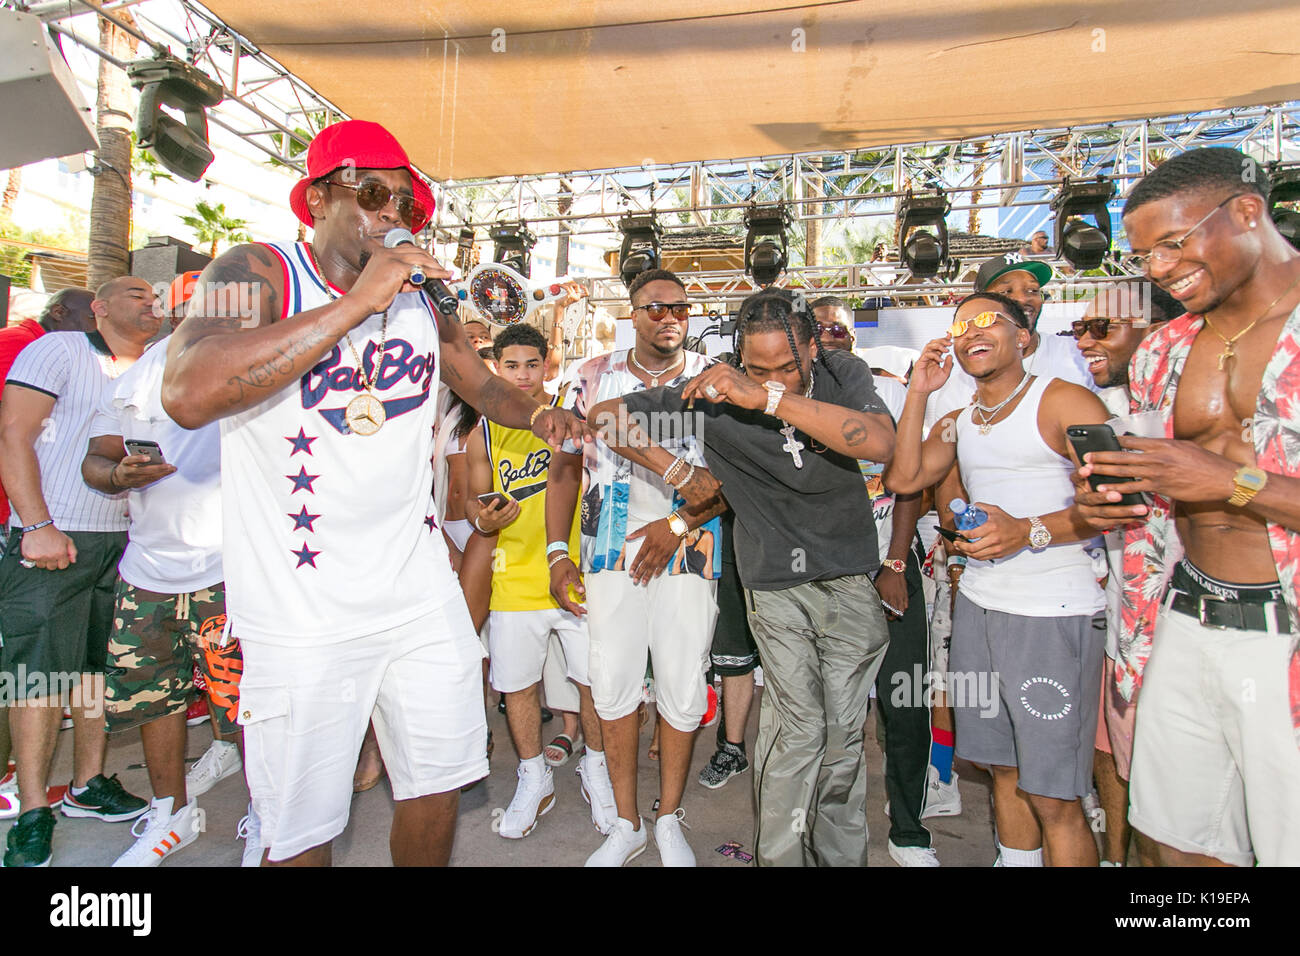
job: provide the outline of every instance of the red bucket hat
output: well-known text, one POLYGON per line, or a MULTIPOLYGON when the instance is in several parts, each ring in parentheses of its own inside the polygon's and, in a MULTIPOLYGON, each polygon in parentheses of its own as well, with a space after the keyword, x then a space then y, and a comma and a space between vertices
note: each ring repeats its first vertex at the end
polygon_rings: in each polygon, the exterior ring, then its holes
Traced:
POLYGON ((417 215, 411 226, 411 232, 417 232, 426 224, 434 209, 434 199, 430 187, 411 165, 407 154, 395 137, 380 124, 361 120, 346 120, 326 127, 312 140, 307 153, 307 175, 294 186, 290 195, 291 209, 304 224, 312 227, 313 221, 305 197, 307 186, 343 166, 364 169, 405 169, 410 173, 414 198, 427 211, 423 220, 417 215))

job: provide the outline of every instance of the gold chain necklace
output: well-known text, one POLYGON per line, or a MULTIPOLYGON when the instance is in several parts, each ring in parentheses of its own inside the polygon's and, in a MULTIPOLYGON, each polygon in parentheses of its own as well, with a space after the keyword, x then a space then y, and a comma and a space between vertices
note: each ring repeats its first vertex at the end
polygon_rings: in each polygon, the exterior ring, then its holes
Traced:
MULTIPOLYGON (((363 436, 373 435, 381 429, 387 417, 383 402, 374 395, 374 386, 378 383, 379 373, 386 347, 386 334, 389 310, 384 309, 380 341, 374 354, 375 360, 371 375, 367 376, 362 361, 347 331, 344 336, 354 357, 365 392, 349 401, 345 409, 345 420, 351 432, 363 436)), ((325 279, 325 289, 331 300, 336 302, 340 297, 330 287, 325 279)))
POLYGON ((386 419, 386 413, 383 403, 373 393, 374 386, 378 380, 380 367, 385 352, 388 312, 386 308, 382 321, 380 342, 374 354, 375 360, 371 374, 367 377, 363 363, 348 333, 344 334, 354 357, 365 393, 356 396, 346 405, 345 418, 352 432, 364 436, 372 435, 382 427, 386 419))
POLYGON ((665 374, 673 370, 680 364, 684 364, 684 353, 680 353, 677 359, 670 365, 656 372, 646 368, 642 364, 638 362, 635 356, 635 346, 629 350, 629 359, 636 368, 643 372, 651 378, 650 387, 658 387, 659 379, 665 374))
POLYGON ((1295 281, 1266 307, 1264 311, 1251 323, 1230 338, 1224 336, 1211 322, 1208 315, 1201 316, 1207 327, 1224 342, 1225 348, 1218 358, 1218 370, 1223 371, 1228 360, 1236 356, 1234 343, 1248 332, 1271 312, 1276 305, 1280 302, 1300 284, 1300 275, 1295 281))

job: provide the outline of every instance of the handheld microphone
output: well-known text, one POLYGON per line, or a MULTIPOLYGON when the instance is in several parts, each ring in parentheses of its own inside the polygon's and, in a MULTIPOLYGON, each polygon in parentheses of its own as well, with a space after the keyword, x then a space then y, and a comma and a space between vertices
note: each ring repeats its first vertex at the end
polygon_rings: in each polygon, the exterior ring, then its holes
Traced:
MULTIPOLYGON (((450 292, 441 280, 433 278, 424 279, 422 271, 415 269, 411 277, 412 284, 418 284, 431 299, 439 312, 445 315, 454 315, 458 308, 458 298, 450 292)), ((411 232, 404 229, 396 228, 391 230, 384 236, 383 243, 386 248, 393 248, 402 244, 415 245, 414 238, 411 232)))

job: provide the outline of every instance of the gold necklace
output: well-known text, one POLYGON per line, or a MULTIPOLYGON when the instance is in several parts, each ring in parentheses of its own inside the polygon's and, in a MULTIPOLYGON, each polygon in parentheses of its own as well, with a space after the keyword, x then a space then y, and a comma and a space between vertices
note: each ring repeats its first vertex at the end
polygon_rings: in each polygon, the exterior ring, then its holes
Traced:
POLYGON ((635 356, 635 346, 629 350, 629 358, 632 364, 638 369, 651 377, 650 387, 658 387, 659 378, 668 372, 674 370, 679 363, 684 363, 684 353, 680 353, 677 359, 670 365, 656 372, 646 368, 642 364, 638 362, 635 356))
POLYGON ((1224 342, 1225 348, 1218 358, 1218 370, 1223 372, 1226 361, 1236 356, 1234 343, 1248 332, 1271 312, 1273 308, 1300 284, 1300 275, 1295 281, 1266 307, 1264 311, 1251 323, 1230 338, 1225 337, 1211 322, 1208 315, 1203 315, 1202 317, 1207 327, 1224 342))
POLYGON ((365 392, 353 398, 347 405, 345 411, 345 419, 352 432, 364 436, 374 435, 382 427, 386 419, 386 413, 382 402, 373 393, 373 389, 378 380, 380 366, 385 353, 388 310, 386 309, 383 316, 380 341, 376 351, 374 366, 370 375, 366 375, 362 360, 350 338, 350 334, 345 332, 345 338, 353 354, 365 392))
MULTIPOLYGON (((349 401, 345 409, 345 420, 351 432, 363 436, 373 435, 381 429, 386 420, 386 413, 383 403, 373 393, 374 386, 377 382, 386 346, 386 333, 389 309, 385 309, 381 326, 381 338, 375 354, 375 364, 370 376, 366 375, 363 362, 350 337, 350 333, 345 332, 345 338, 357 364, 357 372, 366 391, 349 401)), ((317 265, 317 270, 324 282, 325 290, 331 301, 337 301, 340 297, 330 286, 317 265)), ((315 259, 313 254, 312 259, 314 265, 315 259)))

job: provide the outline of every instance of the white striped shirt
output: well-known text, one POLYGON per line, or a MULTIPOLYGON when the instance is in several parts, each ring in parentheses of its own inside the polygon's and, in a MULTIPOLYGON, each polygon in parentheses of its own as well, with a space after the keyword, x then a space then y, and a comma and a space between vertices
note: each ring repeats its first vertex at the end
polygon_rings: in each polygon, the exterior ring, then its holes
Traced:
MULTIPOLYGON (((41 476, 41 491, 51 518, 61 531, 112 532, 128 530, 127 495, 108 496, 85 485, 80 468, 87 452, 90 426, 105 387, 117 375, 117 364, 99 332, 57 332, 44 335, 20 351, 6 379, 6 384, 26 387, 55 398, 54 406, 34 444, 41 476)), ((15 508, 10 517, 11 528, 31 523, 29 516, 20 516, 15 508)))

